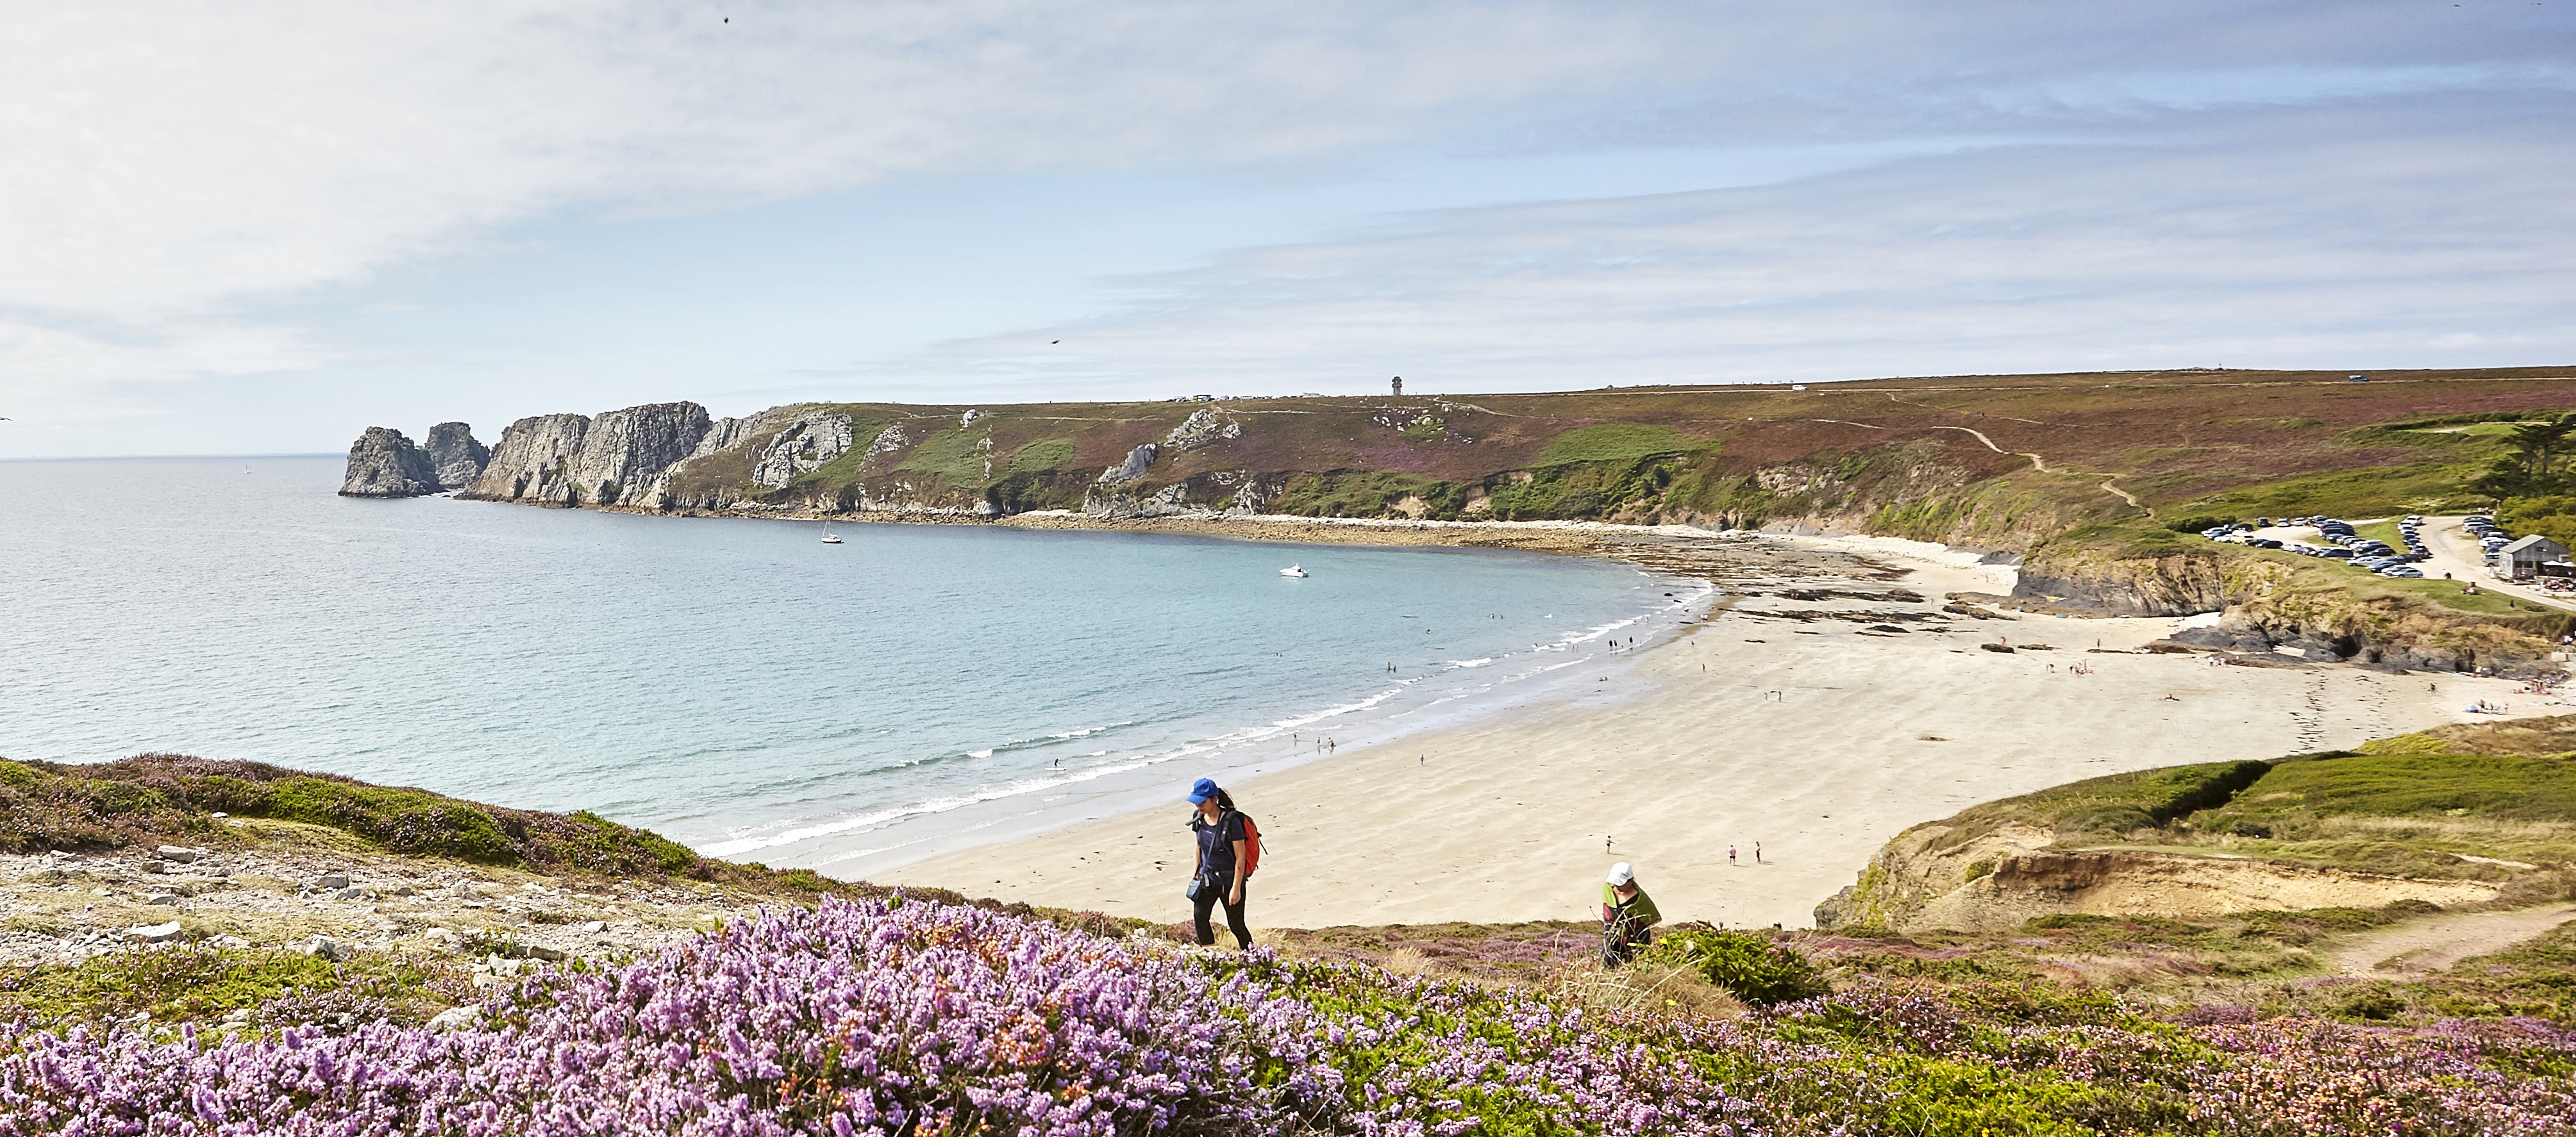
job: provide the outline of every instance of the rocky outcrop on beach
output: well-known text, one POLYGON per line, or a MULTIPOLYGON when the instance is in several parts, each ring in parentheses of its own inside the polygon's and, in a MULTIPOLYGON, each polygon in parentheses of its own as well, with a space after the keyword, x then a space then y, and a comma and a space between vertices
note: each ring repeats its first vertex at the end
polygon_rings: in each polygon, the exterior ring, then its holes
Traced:
POLYGON ((422 447, 435 472, 440 490, 462 490, 481 475, 489 460, 489 450, 472 436, 470 425, 460 422, 448 422, 431 426, 422 447))
POLYGON ((2220 562, 2212 557, 2178 555, 2166 557, 2087 560, 2067 565, 2045 557, 2022 563, 2013 596, 2042 599, 2063 607, 2088 609, 2110 615, 2180 616, 2222 610, 2241 593, 2244 582, 2228 580, 2220 562))
POLYGON ((582 501, 569 474, 572 460, 579 452, 590 418, 577 414, 552 414, 521 418, 507 427, 493 449, 484 472, 458 496, 478 500, 513 501, 552 505, 576 505, 582 501))
POLYGON ((439 474, 430 457, 401 432, 385 427, 368 427, 350 449, 342 488, 337 492, 342 496, 390 498, 419 496, 440 491, 439 474))

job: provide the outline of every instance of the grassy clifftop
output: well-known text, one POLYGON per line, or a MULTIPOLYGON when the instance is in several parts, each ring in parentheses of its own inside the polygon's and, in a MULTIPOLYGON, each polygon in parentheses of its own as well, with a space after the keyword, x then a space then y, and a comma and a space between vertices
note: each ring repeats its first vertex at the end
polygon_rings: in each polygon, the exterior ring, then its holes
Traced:
POLYGON ((1735 526, 1808 519, 1893 535, 2029 550, 2086 527, 2147 520, 2148 510, 2260 507, 2368 514, 2445 504, 2502 443, 2490 434, 2400 424, 2537 411, 2576 402, 2554 368, 2383 373, 2357 384, 2341 373, 2202 371, 1883 380, 1787 387, 1634 388, 1523 395, 1257 398, 1188 402, 925 406, 815 403, 770 411, 732 447, 679 467, 673 508, 915 509, 994 515, 1049 509, 1145 512, 1236 511, 1328 516, 1679 521, 1735 526), (847 449, 815 449, 810 430, 781 445, 775 426, 810 420, 846 427, 847 449))
POLYGON ((2576 715, 2499 724, 2471 724, 2375 741, 2360 749, 2256 761, 2188 765, 2092 779, 1980 805, 1901 834, 1874 859, 1857 884, 1819 909, 1820 923, 1909 927, 1992 927, 2048 912, 2084 913, 2120 909, 2163 915, 2224 913, 2233 908, 2287 907, 2284 897, 2321 907, 2421 901, 2505 907, 2576 897, 2576 715))

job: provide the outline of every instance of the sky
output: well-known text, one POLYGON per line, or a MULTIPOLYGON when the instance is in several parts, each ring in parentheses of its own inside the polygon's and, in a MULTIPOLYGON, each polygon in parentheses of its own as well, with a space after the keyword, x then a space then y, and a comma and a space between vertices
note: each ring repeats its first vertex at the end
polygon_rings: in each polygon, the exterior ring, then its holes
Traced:
POLYGON ((466 420, 488 442, 514 417, 691 398, 724 415, 817 399, 964 403, 1317 393, 1454 392, 2204 366, 2380 369, 2576 364, 2576 0, 2169 1, 2132 5, 1816 0, 1135 3, 1107 0, 826 3, 136 3, 17 11, 0 31, 0 458, 337 452, 365 428, 466 420))

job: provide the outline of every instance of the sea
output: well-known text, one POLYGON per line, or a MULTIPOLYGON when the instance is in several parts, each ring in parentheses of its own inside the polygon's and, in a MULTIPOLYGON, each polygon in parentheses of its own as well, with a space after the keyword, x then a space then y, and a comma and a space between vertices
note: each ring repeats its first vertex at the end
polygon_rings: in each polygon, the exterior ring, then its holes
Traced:
POLYGON ((816 521, 655 517, 430 498, 374 501, 336 497, 343 460, 337 456, 0 461, 0 757, 81 764, 158 751, 322 771, 518 808, 593 811, 719 856, 851 875, 1177 797, 1198 776, 1229 779, 1376 746, 1588 682, 1613 645, 1651 646, 1707 607, 1709 586, 1611 561, 1487 549, 1301 544, 983 525, 835 524, 836 546, 816 521))

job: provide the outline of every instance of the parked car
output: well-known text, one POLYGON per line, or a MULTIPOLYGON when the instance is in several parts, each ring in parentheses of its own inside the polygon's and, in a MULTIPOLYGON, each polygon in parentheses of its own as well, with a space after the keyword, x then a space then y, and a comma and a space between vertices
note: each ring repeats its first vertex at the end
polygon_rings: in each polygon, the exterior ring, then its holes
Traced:
POLYGON ((2397 578, 2419 579, 2423 577, 2423 572, 2410 566, 2398 565, 2380 570, 2381 575, 2397 578))

